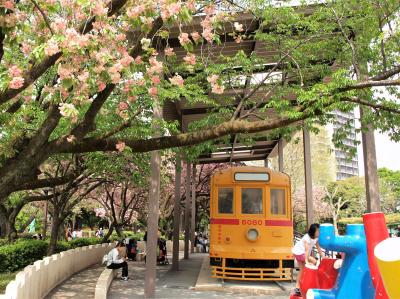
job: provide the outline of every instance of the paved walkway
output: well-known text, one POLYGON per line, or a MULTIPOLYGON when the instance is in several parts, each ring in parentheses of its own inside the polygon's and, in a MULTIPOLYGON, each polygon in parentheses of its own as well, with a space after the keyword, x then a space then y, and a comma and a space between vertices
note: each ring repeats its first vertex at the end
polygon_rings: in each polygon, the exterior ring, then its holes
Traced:
MULTIPOLYGON (((279 296, 260 295, 254 296, 244 293, 231 292, 227 291, 222 292, 216 291, 196 291, 194 290, 203 261, 207 254, 198 253, 191 255, 190 260, 180 260, 180 271, 176 272, 170 270, 170 266, 157 265, 156 298, 177 298, 181 299, 188 298, 264 298, 287 299, 289 295, 279 296)), ((94 291, 97 280, 104 268, 105 267, 99 264, 82 271, 73 276, 54 289, 45 299, 67 299, 71 298, 82 299, 94 298, 94 291)), ((143 298, 144 280, 144 274, 145 266, 144 262, 129 262, 129 281, 123 281, 119 279, 120 275, 113 281, 107 298, 112 299, 120 299, 143 298)))
MULTIPOLYGON (((265 298, 288 299, 289 295, 279 296, 269 296, 265 295, 249 296, 249 294, 233 292, 203 291, 196 291, 193 289, 196 284, 203 260, 207 255, 198 253, 191 256, 190 260, 180 260, 180 272, 170 271, 167 266, 158 266, 156 286, 156 298, 178 298, 182 299, 187 298, 265 298)), ((118 279, 114 280, 112 284, 107 298, 114 299, 143 298, 144 276, 144 263, 135 263, 135 265, 130 264, 129 275, 131 279, 128 281, 122 281, 118 279)))
POLYGON ((104 266, 97 264, 74 275, 62 283, 53 290, 45 299, 61 299, 74 298, 78 299, 89 298, 94 298, 95 288, 97 280, 101 273, 104 269, 104 266))

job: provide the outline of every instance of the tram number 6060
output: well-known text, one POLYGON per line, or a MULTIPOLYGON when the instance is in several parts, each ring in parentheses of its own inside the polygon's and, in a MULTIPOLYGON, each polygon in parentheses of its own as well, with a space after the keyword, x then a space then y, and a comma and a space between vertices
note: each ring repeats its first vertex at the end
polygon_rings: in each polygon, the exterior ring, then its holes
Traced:
POLYGON ((262 225, 263 223, 263 221, 261 220, 242 220, 242 225, 262 225))

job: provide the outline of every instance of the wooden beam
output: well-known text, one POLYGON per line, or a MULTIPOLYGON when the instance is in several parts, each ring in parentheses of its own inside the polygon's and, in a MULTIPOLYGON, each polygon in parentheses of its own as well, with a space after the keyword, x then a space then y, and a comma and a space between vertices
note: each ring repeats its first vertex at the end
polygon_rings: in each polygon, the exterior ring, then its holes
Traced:
POLYGON ((176 154, 175 173, 175 189, 174 208, 173 231, 173 246, 172 269, 178 272, 179 268, 179 241, 181 210, 180 204, 181 198, 180 190, 181 184, 181 160, 179 154, 176 154))
POLYGON ((191 170, 191 166, 190 162, 186 161, 186 186, 185 213, 185 222, 184 243, 184 259, 188 259, 189 257, 189 250, 190 230, 190 212, 191 208, 190 203, 190 190, 191 190, 190 186, 191 182, 190 183, 191 170))
POLYGON ((303 129, 303 138, 304 160, 305 183, 306 206, 306 216, 308 228, 314 221, 313 200, 312 180, 311 159, 310 138, 310 134, 307 129, 303 129))
POLYGON ((280 172, 283 172, 284 170, 284 166, 283 157, 284 159, 283 152, 283 147, 284 149, 283 140, 281 139, 279 139, 278 144, 278 168, 280 172))
POLYGON ((192 189, 191 206, 191 226, 190 230, 191 234, 191 253, 194 253, 194 245, 195 233, 196 221, 195 223, 196 217, 196 164, 193 164, 192 173, 192 181, 191 185, 192 189))

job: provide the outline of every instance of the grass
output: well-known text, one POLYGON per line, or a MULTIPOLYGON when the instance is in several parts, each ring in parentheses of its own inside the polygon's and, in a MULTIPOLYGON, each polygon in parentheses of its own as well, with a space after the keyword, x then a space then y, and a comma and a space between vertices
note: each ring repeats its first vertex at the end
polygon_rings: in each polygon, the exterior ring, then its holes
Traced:
POLYGON ((13 272, 15 273, 0 273, 0 293, 4 293, 7 285, 8 285, 8 283, 14 279, 17 272, 13 272))

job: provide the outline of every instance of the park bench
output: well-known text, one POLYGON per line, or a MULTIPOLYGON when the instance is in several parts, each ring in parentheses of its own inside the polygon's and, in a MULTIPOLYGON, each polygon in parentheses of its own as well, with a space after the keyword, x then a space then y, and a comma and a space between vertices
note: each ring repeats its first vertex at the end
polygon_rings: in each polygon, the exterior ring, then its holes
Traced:
POLYGON ((97 299, 106 299, 109 288, 113 280, 117 275, 117 270, 116 270, 105 268, 99 277, 96 284, 95 290, 95 294, 94 298, 97 299))

